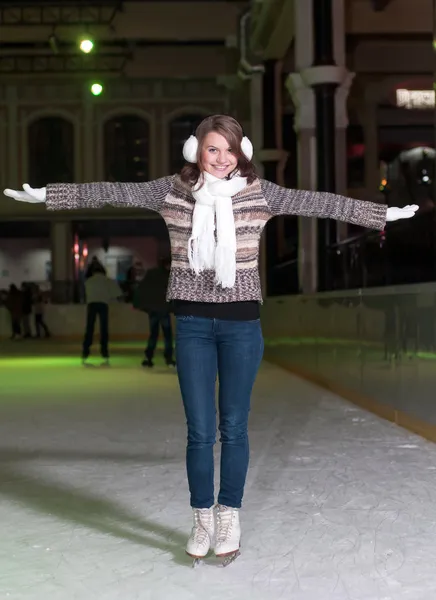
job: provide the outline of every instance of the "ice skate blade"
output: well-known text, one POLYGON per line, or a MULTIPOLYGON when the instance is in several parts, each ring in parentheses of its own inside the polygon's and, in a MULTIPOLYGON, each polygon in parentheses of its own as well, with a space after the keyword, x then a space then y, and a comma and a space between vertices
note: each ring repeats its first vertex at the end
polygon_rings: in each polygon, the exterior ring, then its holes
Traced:
POLYGON ((192 568, 197 568, 202 565, 204 560, 206 557, 207 556, 199 557, 201 556, 196 556, 191 554, 186 551, 185 552, 192 560, 193 558, 192 568))
POLYGON ((193 569, 197 569, 202 566, 203 566, 204 563, 202 558, 196 558, 193 560, 192 567, 193 569))
POLYGON ((216 557, 219 558, 223 559, 229 556, 233 556, 235 553, 240 552, 241 544, 238 545, 240 546, 236 549, 225 553, 215 554, 216 557))
POLYGON ((223 555, 217 555, 217 559, 222 559, 220 564, 217 566, 224 568, 228 566, 234 562, 239 557, 241 553, 239 549, 237 551, 223 555))

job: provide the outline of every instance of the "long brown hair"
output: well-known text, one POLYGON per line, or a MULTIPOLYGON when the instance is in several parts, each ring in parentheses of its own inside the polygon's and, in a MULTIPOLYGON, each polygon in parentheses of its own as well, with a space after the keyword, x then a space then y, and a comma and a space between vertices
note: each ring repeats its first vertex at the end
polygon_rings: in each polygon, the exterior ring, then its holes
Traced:
POLYGON ((233 117, 226 115, 215 115, 205 118, 198 126, 195 133, 198 142, 197 163, 186 163, 182 169, 180 175, 182 181, 191 186, 197 183, 203 169, 201 162, 201 153, 205 137, 211 132, 215 132, 221 135, 225 138, 235 154, 238 160, 237 167, 241 176, 247 178, 247 183, 252 183, 257 177, 254 164, 246 158, 241 149, 241 144, 243 137, 243 131, 241 126, 233 117))

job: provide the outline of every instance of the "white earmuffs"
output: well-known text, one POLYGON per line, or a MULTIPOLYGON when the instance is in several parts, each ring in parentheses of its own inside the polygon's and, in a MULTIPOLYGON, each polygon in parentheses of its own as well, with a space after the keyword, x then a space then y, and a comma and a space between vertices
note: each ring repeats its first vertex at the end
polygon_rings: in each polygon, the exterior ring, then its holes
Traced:
MULTIPOLYGON (((186 161, 190 163, 197 163, 198 143, 197 138, 192 134, 185 143, 183 147, 183 156, 186 161)), ((247 160, 251 161, 253 154, 253 146, 251 142, 248 137, 244 136, 241 142, 241 149, 243 153, 247 160)))

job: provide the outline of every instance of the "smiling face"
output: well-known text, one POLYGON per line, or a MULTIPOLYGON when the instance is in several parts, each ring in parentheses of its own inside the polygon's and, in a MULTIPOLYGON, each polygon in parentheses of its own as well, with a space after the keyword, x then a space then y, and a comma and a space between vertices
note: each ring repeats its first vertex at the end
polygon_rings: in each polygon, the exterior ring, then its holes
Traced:
POLYGON ((218 178, 225 178, 237 167, 238 159, 232 148, 230 148, 227 140, 219 133, 212 131, 205 136, 201 152, 201 166, 203 170, 218 178))

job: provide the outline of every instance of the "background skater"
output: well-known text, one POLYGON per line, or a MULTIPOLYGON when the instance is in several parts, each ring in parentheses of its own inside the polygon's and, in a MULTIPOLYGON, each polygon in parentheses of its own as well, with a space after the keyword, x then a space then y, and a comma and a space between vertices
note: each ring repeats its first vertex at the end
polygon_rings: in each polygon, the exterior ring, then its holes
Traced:
POLYGON ((144 353, 145 357, 142 363, 143 366, 154 367, 153 359, 159 335, 159 329, 162 328, 164 339, 164 357, 167 365, 174 366, 175 364, 173 357, 173 339, 171 319, 171 304, 166 301, 166 297, 171 261, 167 258, 161 258, 157 267, 148 270, 141 282, 139 283, 135 293, 134 302, 134 307, 147 313, 149 318, 149 337, 147 346, 144 353))

